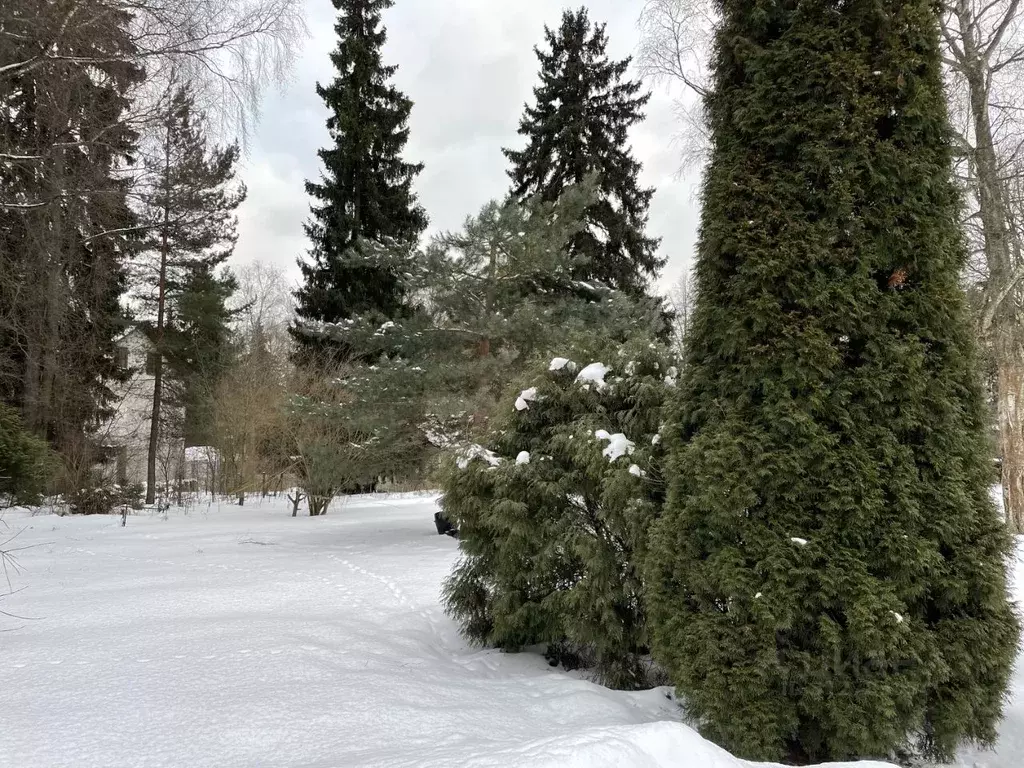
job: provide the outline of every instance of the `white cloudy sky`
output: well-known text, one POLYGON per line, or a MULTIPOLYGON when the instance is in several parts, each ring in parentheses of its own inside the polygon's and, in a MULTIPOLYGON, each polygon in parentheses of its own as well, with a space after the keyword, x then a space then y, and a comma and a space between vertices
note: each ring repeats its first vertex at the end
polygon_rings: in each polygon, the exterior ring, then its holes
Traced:
MULTIPOLYGON (((398 0, 384 18, 388 31, 386 60, 399 66, 395 82, 414 102, 406 159, 426 165, 415 186, 431 220, 431 230, 457 228, 466 216, 507 191, 506 161, 500 148, 522 145, 516 131, 524 103, 531 99, 538 66, 532 46, 541 42, 544 25, 557 26, 566 3, 561 0, 398 0)), ((250 193, 240 212, 240 237, 236 253, 237 263, 259 260, 280 264, 297 280, 296 259, 308 248, 301 228, 309 209, 302 182, 319 174, 317 149, 326 144, 325 109, 314 89, 315 81, 327 82, 333 77, 328 54, 336 43, 333 26, 335 12, 330 0, 307 0, 306 16, 311 35, 305 42, 289 83, 281 91, 269 93, 242 174, 250 193)), ((643 182, 658 189, 651 207, 649 233, 662 238, 662 252, 669 260, 660 284, 671 284, 691 257, 697 226, 696 174, 678 178, 680 148, 674 140, 679 128, 672 106, 672 93, 655 87, 645 122, 632 131, 634 153, 644 166, 643 182)), ((611 56, 622 58, 633 53, 639 38, 636 22, 641 0, 589 0, 591 19, 607 22, 611 56)))

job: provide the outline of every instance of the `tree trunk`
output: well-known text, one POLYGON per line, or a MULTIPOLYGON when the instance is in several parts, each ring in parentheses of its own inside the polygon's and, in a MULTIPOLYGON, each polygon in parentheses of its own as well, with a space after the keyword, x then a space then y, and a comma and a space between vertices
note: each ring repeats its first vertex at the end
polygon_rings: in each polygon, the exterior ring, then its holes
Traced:
POLYGON ((1024 346, 1019 338, 1000 339, 998 354, 1000 362, 998 369, 998 404, 999 444, 1002 460, 1001 468, 1003 499, 1007 524, 1016 533, 1024 533, 1024 442, 1021 438, 1024 413, 1024 346))
POLYGON ((314 496, 308 496, 309 516, 321 516, 326 514, 328 505, 330 501, 330 497, 314 496))
MULTIPOLYGON (((62 443, 66 429, 63 424, 58 427, 54 413, 56 402, 55 386, 59 375, 59 361, 61 316, 66 309, 67 303, 63 288, 63 259, 55 260, 48 270, 44 300, 45 320, 38 417, 42 428, 54 436, 62 443)), ((68 251, 63 240, 64 218, 62 204, 53 205, 54 214, 51 234, 53 250, 63 256, 68 251)), ((63 181, 63 151, 57 151, 55 166, 55 179, 63 181)))
POLYGON ((160 423, 162 407, 163 363, 162 353, 163 349, 167 267, 169 244, 170 194, 170 127, 168 124, 165 141, 165 197, 163 201, 163 222, 161 236, 160 263, 158 281, 158 294, 156 336, 156 347, 154 355, 154 383, 152 412, 147 461, 147 480, 146 503, 151 505, 155 500, 156 476, 156 465, 160 433, 160 423))
POLYGON ((41 279, 34 289, 39 292, 35 299, 38 313, 29 343, 25 394, 27 403, 31 409, 26 415, 26 425, 40 436, 60 437, 53 428, 54 384, 58 374, 58 353, 60 342, 60 316, 66 305, 62 293, 62 274, 67 267, 66 262, 70 257, 63 242, 64 212, 61 196, 67 183, 64 172, 63 150, 57 148, 53 154, 53 162, 49 169, 46 188, 53 201, 47 207, 48 231, 38 234, 43 240, 41 279))
POLYGON ((1012 284, 1014 276, 1008 203, 995 145, 990 109, 986 58, 977 39, 977 22, 966 0, 958 0, 956 10, 962 35, 963 55, 962 68, 968 87, 976 146, 973 155, 988 277, 985 286, 981 334, 988 340, 995 357, 999 446, 1002 462, 1002 485, 1007 523, 1018 533, 1024 532, 1024 432, 1020 418, 1022 386, 1024 379, 1024 354, 1021 347, 1021 324, 1016 309, 1017 289, 1012 284))
POLYGON ((38 338, 32 330, 26 334, 25 349, 25 374, 22 398, 22 414, 25 427, 30 431, 36 434, 42 434, 39 405, 39 390, 41 363, 41 350, 38 338))

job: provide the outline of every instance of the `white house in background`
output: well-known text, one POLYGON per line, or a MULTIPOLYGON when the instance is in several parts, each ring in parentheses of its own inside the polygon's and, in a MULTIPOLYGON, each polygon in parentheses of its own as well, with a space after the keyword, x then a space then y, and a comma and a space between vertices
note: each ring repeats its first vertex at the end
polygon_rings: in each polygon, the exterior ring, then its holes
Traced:
POLYGON ((211 446, 187 446, 184 448, 182 474, 185 489, 201 492, 213 490, 221 470, 221 458, 217 449, 211 446))
MULTIPOLYGON (((136 327, 123 334, 117 341, 118 366, 131 371, 130 377, 124 382, 114 382, 111 387, 115 397, 110 405, 114 413, 101 427, 97 436, 100 443, 109 448, 117 459, 107 470, 119 484, 145 483, 147 478, 147 463, 153 402, 155 354, 153 346, 142 330, 136 327)), ((175 430, 164 428, 162 432, 157 455, 157 485, 169 488, 182 474, 184 467, 184 443, 175 430)), ((178 409, 170 409, 165 405, 165 422, 180 422, 178 409)))

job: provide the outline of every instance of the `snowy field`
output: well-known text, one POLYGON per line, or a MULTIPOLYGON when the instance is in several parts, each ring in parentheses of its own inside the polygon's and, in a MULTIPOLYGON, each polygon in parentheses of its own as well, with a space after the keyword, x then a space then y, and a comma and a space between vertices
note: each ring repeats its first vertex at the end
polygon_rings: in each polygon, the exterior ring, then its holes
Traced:
MULTIPOLYGON (((610 691, 549 667, 538 654, 510 655, 467 647, 438 603, 439 586, 456 557, 457 541, 435 535, 432 497, 356 497, 334 505, 326 518, 291 518, 285 501, 241 508, 225 504, 171 511, 166 517, 133 515, 123 529, 118 518, 75 518, 10 511, 3 517, 21 565, 0 608, 23 619, 0 616, 1 767, 24 768, 274 767, 279 768, 526 766, 569 768, 737 768, 744 765, 680 724, 680 712, 662 689, 635 694, 610 691)), ((1024 764, 1024 673, 1018 676, 998 752, 963 755, 962 766, 1018 768, 1024 764)))

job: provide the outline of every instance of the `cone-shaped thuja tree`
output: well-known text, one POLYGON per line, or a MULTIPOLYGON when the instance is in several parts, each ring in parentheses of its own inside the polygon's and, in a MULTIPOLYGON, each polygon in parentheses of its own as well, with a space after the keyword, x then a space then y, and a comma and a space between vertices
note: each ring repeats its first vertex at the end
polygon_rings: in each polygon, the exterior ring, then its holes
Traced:
POLYGON ((963 263, 941 76, 936 3, 926 0, 750 3, 718 2, 724 19, 717 36, 714 91, 706 101, 714 148, 705 183, 696 308, 674 431, 669 502, 653 536, 648 576, 656 648, 708 736, 742 757, 802 762, 923 750, 947 759, 962 740, 992 741, 1019 631, 1006 594, 1006 558, 1011 545, 988 495, 993 476, 974 346, 957 277, 963 263))

